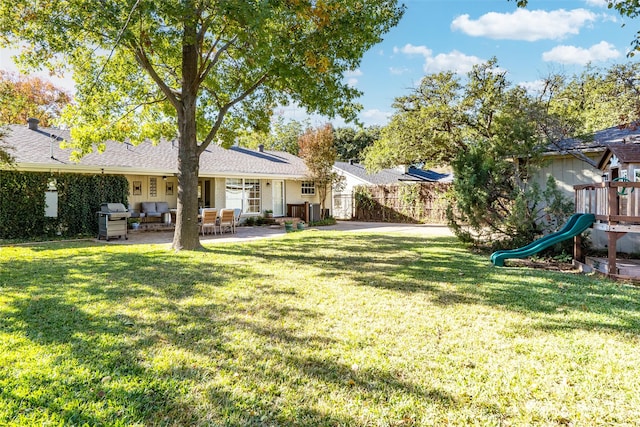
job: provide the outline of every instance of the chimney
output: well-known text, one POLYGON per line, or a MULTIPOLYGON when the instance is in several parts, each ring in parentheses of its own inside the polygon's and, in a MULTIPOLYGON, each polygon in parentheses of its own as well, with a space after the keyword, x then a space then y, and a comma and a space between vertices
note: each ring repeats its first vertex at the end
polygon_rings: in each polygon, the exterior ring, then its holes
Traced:
POLYGON ((408 165, 398 165, 396 168, 397 171, 404 174, 408 173, 409 167, 408 165))
POLYGON ((263 153, 264 151, 264 146, 263 144, 259 144, 258 147, 258 152, 263 153))
POLYGON ((349 159, 349 165, 354 165, 354 159, 349 159))
POLYGON ((40 121, 36 118, 30 118, 27 120, 28 124, 28 128, 31 130, 38 130, 38 125, 40 121))

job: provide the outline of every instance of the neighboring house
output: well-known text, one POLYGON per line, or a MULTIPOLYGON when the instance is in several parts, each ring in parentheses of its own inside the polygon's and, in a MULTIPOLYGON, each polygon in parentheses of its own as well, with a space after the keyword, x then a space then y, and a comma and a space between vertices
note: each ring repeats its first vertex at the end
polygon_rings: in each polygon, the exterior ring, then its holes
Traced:
MULTIPOLYGON (((44 171, 54 173, 113 174, 126 176, 130 187, 129 202, 134 210, 138 210, 142 201, 167 201, 172 209, 177 206, 178 144, 170 141, 164 141, 157 145, 147 142, 137 145, 107 141, 104 153, 94 152, 85 156, 78 162, 70 160, 71 149, 60 148, 60 143, 70 137, 69 131, 38 127, 37 120, 31 120, 28 126, 9 125, 5 142, 14 149, 15 164, 11 167, 19 171, 44 171)), ((275 216, 287 216, 287 205, 319 202, 314 183, 307 180, 308 172, 303 160, 286 152, 253 150, 237 147, 227 149, 211 144, 200 157, 198 196, 200 207, 241 208, 243 216, 260 215, 266 210, 272 210, 275 216)))
POLYGON ((410 166, 400 166, 396 168, 389 169, 385 169, 375 173, 368 173, 363 165, 350 161, 348 162, 336 162, 334 165, 334 170, 344 177, 344 187, 339 191, 334 191, 332 208, 334 217, 340 219, 351 219, 353 212, 353 197, 354 187, 361 185, 382 185, 402 183, 437 182, 452 182, 453 178, 452 174, 445 174, 427 170, 423 170, 410 166))
POLYGON ((549 176, 553 176, 566 197, 574 199, 574 185, 587 184, 603 181, 602 171, 598 167, 598 163, 608 145, 619 143, 640 143, 640 128, 635 126, 613 127, 595 132, 592 137, 585 141, 575 138, 563 140, 556 144, 549 146, 549 150, 544 155, 549 161, 536 176, 535 179, 543 188, 549 176))

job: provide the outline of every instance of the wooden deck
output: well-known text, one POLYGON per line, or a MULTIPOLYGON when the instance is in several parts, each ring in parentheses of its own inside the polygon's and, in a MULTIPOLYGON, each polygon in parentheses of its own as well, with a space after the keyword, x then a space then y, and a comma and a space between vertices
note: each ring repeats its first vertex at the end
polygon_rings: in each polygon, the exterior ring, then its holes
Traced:
MULTIPOLYGON (((608 237, 608 257, 605 262, 597 262, 599 268, 594 268, 612 277, 629 278, 629 272, 637 273, 640 279, 640 269, 624 267, 617 259, 617 240, 628 233, 640 233, 640 182, 614 181, 609 181, 601 183, 597 183, 574 186, 576 213, 593 213, 597 219, 591 228, 606 232, 608 237)), ((579 237, 577 237, 574 252, 574 256, 578 262, 584 262, 579 251, 579 237)), ((625 260, 625 265, 632 261, 625 260)))

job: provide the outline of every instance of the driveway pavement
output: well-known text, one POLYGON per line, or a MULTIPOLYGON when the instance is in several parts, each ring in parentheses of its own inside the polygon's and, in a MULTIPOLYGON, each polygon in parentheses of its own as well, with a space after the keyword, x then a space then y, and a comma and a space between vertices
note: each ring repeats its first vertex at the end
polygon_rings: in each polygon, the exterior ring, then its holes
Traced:
MULTIPOLYGON (((418 236, 453 236, 447 226, 437 225, 411 224, 381 223, 347 221, 340 221, 335 225, 310 228, 318 231, 335 230, 356 232, 403 233, 418 236)), ((237 233, 233 234, 229 233, 215 235, 209 234, 200 237, 201 243, 220 242, 241 242, 276 237, 284 235, 285 231, 283 226, 261 226, 249 227, 243 226, 237 228, 237 233)), ((129 239, 113 239, 108 242, 102 240, 99 242, 110 244, 171 244, 173 237, 173 231, 130 231, 128 235, 129 239)))

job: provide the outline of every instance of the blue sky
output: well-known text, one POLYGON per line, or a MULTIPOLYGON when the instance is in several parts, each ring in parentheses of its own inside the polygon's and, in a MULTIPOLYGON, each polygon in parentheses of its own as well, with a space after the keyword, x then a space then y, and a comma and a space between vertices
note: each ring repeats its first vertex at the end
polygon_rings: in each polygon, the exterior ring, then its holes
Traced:
MULTIPOLYGON (((400 23, 385 36, 384 41, 373 48, 365 55, 359 68, 345 78, 365 93, 360 101, 365 107, 359 118, 366 124, 384 125, 393 111, 391 107, 394 98, 407 94, 418 84, 424 75, 449 70, 465 73, 475 64, 483 62, 495 56, 501 69, 507 70, 509 81, 516 84, 535 86, 535 82, 552 73, 579 74, 588 61, 597 66, 604 66, 638 60, 639 55, 631 59, 626 57, 640 20, 623 19, 616 11, 607 9, 605 0, 530 0, 527 9, 518 9, 514 1, 500 0, 407 0, 405 14, 400 23)), ((294 109, 282 109, 281 113, 287 117, 302 118, 305 112, 294 109)), ((335 127, 345 125, 341 120, 334 120, 335 127)), ((323 120, 315 117, 314 122, 323 120)))
MULTIPOLYGON (((558 72, 572 75, 580 72, 588 61, 597 67, 639 60, 626 57, 640 20, 623 19, 617 12, 607 9, 605 0, 530 0, 527 9, 518 9, 514 1, 500 0, 405 0, 406 12, 399 25, 386 34, 383 41, 364 55, 360 67, 345 77, 348 82, 365 93, 359 101, 364 107, 359 119, 366 125, 384 125, 393 111, 391 106, 395 98, 409 93, 426 74, 449 70, 465 73, 475 64, 483 62, 495 56, 501 68, 508 71, 508 78, 511 82, 535 87, 536 82, 549 74, 558 72)), ((307 119, 306 111, 293 107, 278 108, 277 114, 297 120, 307 119)), ((9 58, 9 51, 0 48, 0 68, 15 70, 9 58)), ((72 87, 72 80, 67 75, 65 79, 53 79, 55 83, 67 87, 72 87)), ((327 119, 312 116, 312 125, 323 124, 327 119)), ((344 122, 339 119, 333 121, 334 126, 343 126, 344 122)))

